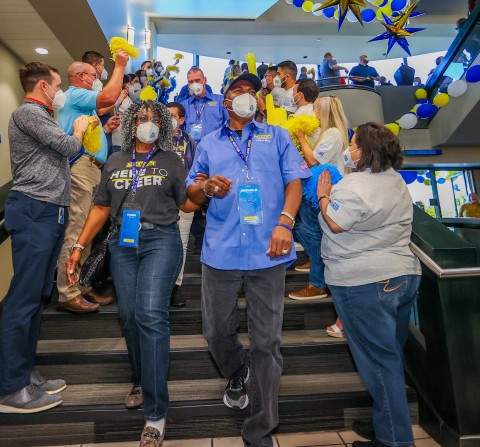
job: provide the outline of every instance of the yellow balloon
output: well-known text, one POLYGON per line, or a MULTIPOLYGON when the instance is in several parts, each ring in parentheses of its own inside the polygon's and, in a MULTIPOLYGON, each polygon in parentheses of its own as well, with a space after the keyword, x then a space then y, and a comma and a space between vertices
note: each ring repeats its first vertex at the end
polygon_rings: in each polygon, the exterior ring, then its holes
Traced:
POLYGON ((450 99, 449 95, 445 93, 441 93, 436 96, 435 97, 433 101, 434 105, 440 107, 442 107, 448 104, 450 100, 450 99))
POLYGON ((381 21, 383 21, 383 17, 382 10, 383 9, 379 8, 376 13, 376 18, 381 21))
POLYGON ((417 99, 426 99, 428 95, 426 90, 422 88, 416 90, 415 95, 417 99))
POLYGON ((339 18, 339 13, 337 8, 334 13, 334 18, 338 20, 339 18))
POLYGON ((383 0, 377 0, 373 2, 374 7, 375 6, 378 6, 383 3, 383 0))
POLYGON ((305 12, 311 12, 314 4, 312 1, 308 0, 303 3, 302 8, 305 12))
POLYGON ((400 126, 396 123, 390 123, 385 125, 385 127, 389 129, 394 135, 398 135, 398 134, 400 131, 400 126))
POLYGON ((155 100, 157 99, 157 94, 155 90, 152 86, 146 86, 141 92, 139 96, 139 99, 143 101, 150 100, 154 101, 155 100))
POLYGON ((393 13, 393 11, 390 5, 387 5, 379 9, 388 17, 392 17, 391 16, 393 13))

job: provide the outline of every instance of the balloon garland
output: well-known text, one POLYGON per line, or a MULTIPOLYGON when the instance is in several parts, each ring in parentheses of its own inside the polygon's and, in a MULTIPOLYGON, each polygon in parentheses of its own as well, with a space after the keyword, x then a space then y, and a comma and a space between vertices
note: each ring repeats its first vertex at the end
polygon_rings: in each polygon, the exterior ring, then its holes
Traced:
POLYGON ((451 97, 459 97, 466 93, 468 87, 468 83, 475 83, 480 82, 480 65, 476 65, 469 68, 465 76, 465 80, 457 80, 450 83, 447 89, 447 93, 438 92, 431 103, 427 100, 428 93, 423 87, 416 90, 415 95, 417 99, 417 104, 408 113, 403 115, 400 119, 385 125, 396 135, 403 129, 413 129, 417 124, 419 119, 429 119, 441 108, 449 104, 451 97))

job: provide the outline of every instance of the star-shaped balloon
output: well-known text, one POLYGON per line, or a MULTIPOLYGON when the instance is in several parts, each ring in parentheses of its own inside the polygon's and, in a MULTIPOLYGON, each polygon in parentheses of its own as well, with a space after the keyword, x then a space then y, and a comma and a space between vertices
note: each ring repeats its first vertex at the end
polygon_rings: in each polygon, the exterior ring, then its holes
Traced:
POLYGON ((365 0, 327 0, 323 5, 316 9, 311 11, 314 12, 318 11, 334 6, 339 6, 339 22, 338 29, 339 31, 344 21, 349 10, 349 8, 363 27, 363 20, 361 14, 360 6, 366 7, 365 0))
POLYGON ((415 33, 423 30, 426 28, 405 28, 406 25, 417 3, 414 3, 407 8, 403 14, 394 22, 382 13, 384 19, 383 26, 386 28, 387 32, 377 36, 369 41, 369 42, 389 39, 388 40, 387 56, 396 43, 411 56, 409 45, 406 38, 411 36, 415 33))

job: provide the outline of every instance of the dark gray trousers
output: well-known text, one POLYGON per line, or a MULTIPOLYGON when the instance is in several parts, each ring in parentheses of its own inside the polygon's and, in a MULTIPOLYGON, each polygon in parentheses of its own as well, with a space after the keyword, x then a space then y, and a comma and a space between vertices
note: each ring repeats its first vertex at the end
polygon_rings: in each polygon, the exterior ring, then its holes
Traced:
POLYGON ((212 355, 223 376, 229 379, 239 371, 245 363, 245 356, 242 344, 238 340, 239 313, 237 307, 238 293, 243 283, 246 292, 248 327, 250 343, 250 380, 248 388, 249 399, 251 404, 251 414, 245 421, 242 432, 242 438, 253 446, 270 447, 272 443, 270 432, 278 425, 278 397, 283 364, 283 359, 280 352, 285 290, 285 264, 265 269, 244 271, 240 270, 218 270, 203 264, 202 269, 202 308, 203 332, 212 355))

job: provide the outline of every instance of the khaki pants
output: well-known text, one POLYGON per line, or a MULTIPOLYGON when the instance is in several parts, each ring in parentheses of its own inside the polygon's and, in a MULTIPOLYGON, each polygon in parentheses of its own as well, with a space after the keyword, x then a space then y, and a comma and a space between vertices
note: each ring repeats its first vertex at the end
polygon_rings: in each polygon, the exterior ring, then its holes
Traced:
MULTIPOLYGON (((70 285, 67 278, 65 264, 71 253, 71 246, 75 244, 82 230, 91 207, 93 196, 100 182, 101 176, 101 172, 99 168, 89 161, 87 157, 82 156, 72 165, 70 173, 71 181, 71 201, 69 211, 69 218, 64 241, 58 263, 57 274, 57 286, 59 294, 59 301, 65 302, 81 294, 88 292, 91 288, 84 288, 78 285, 70 285)), ((83 260, 89 256, 91 245, 85 247, 82 258, 76 271, 78 276, 83 260)))

